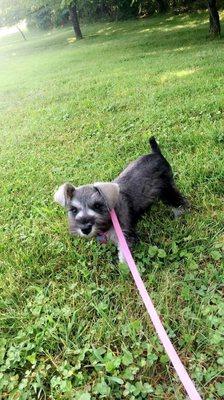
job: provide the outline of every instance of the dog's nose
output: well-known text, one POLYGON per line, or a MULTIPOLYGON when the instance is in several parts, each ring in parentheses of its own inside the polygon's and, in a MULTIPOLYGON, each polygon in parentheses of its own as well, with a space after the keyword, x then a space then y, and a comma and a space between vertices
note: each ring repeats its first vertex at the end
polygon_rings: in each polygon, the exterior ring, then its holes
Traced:
POLYGON ((87 235, 91 232, 92 228, 92 224, 90 223, 86 223, 81 229, 82 233, 83 233, 87 235))

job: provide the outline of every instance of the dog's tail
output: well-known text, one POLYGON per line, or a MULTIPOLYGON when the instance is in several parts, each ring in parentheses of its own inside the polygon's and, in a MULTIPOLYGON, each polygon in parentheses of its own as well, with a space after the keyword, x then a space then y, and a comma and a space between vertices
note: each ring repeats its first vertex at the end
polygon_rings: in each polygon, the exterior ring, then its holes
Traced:
POLYGON ((151 136, 153 137, 150 137, 149 142, 150 145, 153 153, 156 153, 162 155, 160 148, 157 142, 156 141, 155 137, 151 136))

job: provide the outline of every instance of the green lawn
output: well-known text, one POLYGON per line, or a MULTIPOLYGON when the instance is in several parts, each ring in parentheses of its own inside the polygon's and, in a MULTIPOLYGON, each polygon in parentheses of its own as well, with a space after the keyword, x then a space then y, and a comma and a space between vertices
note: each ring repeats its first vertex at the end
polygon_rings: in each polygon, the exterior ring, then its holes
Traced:
POLYGON ((71 27, 51 32, 27 33, 28 39, 25 43, 18 34, 2 38, 0 48, 0 126, 0 199, 0 281, 1 299, 0 398, 12 400, 53 399, 85 400, 94 399, 144 399, 179 400, 186 399, 183 389, 165 355, 126 268, 117 263, 116 248, 70 237, 67 231, 66 213, 52 201, 55 187, 66 181, 79 185, 94 181, 111 180, 131 160, 148 151, 148 136, 155 135, 174 170, 179 187, 192 204, 191 212, 177 221, 173 220, 169 209, 159 203, 139 224, 140 243, 135 248, 134 255, 146 285, 168 332, 191 376, 195 381, 204 400, 223 399, 224 391, 223 376, 224 364, 223 341, 224 311, 222 299, 223 267, 222 258, 224 242, 223 222, 224 130, 224 75, 223 40, 211 41, 205 37, 208 31, 207 14, 158 17, 136 21, 97 24, 82 27, 86 39, 74 43, 71 27))

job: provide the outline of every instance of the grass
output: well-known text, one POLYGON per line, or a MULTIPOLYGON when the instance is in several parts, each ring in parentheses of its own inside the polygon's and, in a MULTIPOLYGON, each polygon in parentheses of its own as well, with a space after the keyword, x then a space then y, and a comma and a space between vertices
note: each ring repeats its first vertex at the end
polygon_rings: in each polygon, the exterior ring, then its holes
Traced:
POLYGON ((53 203, 52 196, 56 187, 65 181, 70 181, 77 185, 111 179, 131 160, 148 151, 147 138, 154 133, 173 167, 179 187, 186 194, 192 205, 191 213, 176 221, 172 220, 169 209, 159 204, 139 224, 141 243, 135 247, 134 255, 144 280, 169 334, 190 374, 205 400, 223 399, 224 392, 223 315, 222 289, 223 279, 223 197, 224 95, 223 40, 211 41, 205 38, 208 30, 207 15, 201 14, 159 17, 136 21, 95 24, 83 27, 85 40, 75 43, 70 28, 49 32, 27 33, 28 39, 26 43, 16 34, 1 39, 0 54, 1 128, 0 143, 1 205, 0 213, 1 313, 0 383, 1 398, 10 400, 41 399, 148 399, 179 400, 187 398, 156 336, 129 274, 117 261, 114 246, 99 246, 95 241, 89 242, 70 237, 67 230, 65 213, 53 203))

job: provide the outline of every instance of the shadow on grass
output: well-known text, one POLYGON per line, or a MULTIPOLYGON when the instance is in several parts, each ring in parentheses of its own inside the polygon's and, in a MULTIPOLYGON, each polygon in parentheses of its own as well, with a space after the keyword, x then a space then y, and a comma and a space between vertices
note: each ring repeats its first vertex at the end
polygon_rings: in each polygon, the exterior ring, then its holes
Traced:
MULTIPOLYGON (((127 42, 127 48, 144 48, 151 49, 155 46, 154 55, 162 49, 169 51, 180 51, 189 50, 196 46, 200 46, 211 42, 208 36, 208 17, 206 13, 198 13, 196 14, 173 16, 169 16, 166 18, 158 16, 136 21, 127 21, 111 23, 107 23, 106 26, 102 27, 93 33, 86 36, 86 40, 93 43, 106 44, 113 41, 115 45, 123 41, 127 42)), ((223 39, 218 39, 215 43, 223 44, 223 39)))

